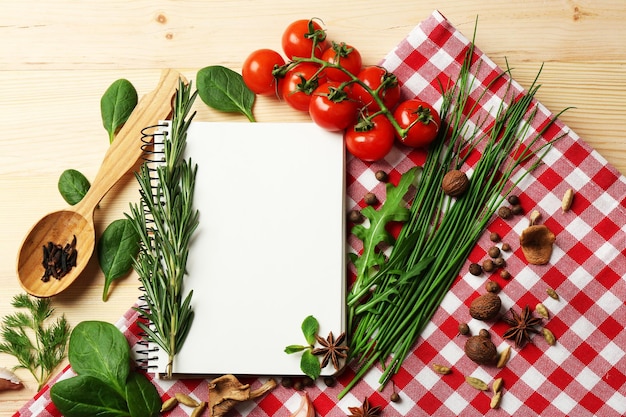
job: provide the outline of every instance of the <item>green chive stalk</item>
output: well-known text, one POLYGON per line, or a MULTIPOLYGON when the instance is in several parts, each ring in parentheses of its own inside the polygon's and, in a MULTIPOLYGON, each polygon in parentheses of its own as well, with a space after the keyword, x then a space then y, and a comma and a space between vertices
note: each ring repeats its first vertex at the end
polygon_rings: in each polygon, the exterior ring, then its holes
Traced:
POLYGON ((146 319, 150 324, 138 323, 150 342, 156 343, 168 355, 167 376, 171 377, 174 357, 181 349, 195 316, 191 307, 192 291, 183 299, 183 283, 191 238, 199 223, 199 213, 193 206, 194 189, 197 167, 191 160, 184 160, 184 152, 188 128, 195 113, 189 115, 198 91, 191 93, 191 83, 185 84, 181 79, 175 98, 170 129, 164 140, 165 163, 156 167, 156 180, 152 175, 148 163, 144 163, 136 175, 140 188, 141 204, 131 205, 129 218, 141 238, 140 250, 134 265, 145 292, 146 306, 136 308, 141 318, 146 319))
MULTIPOLYGON (((442 126, 438 140, 431 145, 416 192, 410 208, 410 218, 404 225, 386 263, 372 280, 376 285, 369 298, 364 301, 348 296, 348 304, 353 312, 349 355, 348 360, 355 360, 358 367, 356 375, 339 395, 340 399, 377 363, 383 364, 383 373, 379 381, 381 390, 398 370, 450 288, 465 261, 494 213, 514 187, 540 164, 543 157, 557 138, 548 143, 538 144, 539 139, 561 113, 553 118, 541 131, 528 140, 528 133, 537 111, 533 106, 533 99, 539 87, 536 78, 527 92, 518 97, 511 97, 509 80, 507 91, 508 102, 500 105, 494 122, 480 134, 485 121, 478 121, 470 132, 469 116, 489 89, 488 85, 469 109, 469 94, 474 88, 471 72, 472 42, 455 84, 444 93, 441 111, 442 126), (461 167, 470 153, 482 142, 484 149, 473 170, 468 191, 454 201, 444 194, 441 188, 442 177, 450 170, 461 167), (507 188, 520 165, 532 158, 537 160, 507 188)), ((510 72, 508 68, 500 77, 510 72)))

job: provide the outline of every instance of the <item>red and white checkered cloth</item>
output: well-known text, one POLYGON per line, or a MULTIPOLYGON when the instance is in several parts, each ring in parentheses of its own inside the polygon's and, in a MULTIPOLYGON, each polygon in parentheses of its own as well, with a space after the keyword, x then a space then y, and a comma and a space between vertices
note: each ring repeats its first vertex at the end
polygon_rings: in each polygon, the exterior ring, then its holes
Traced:
MULTIPOLYGON (((542 301, 552 314, 546 325, 557 336, 556 346, 550 346, 538 335, 522 349, 512 348, 512 356, 506 368, 481 367, 470 361, 463 353, 465 337, 456 335, 458 322, 468 322, 474 332, 483 327, 489 327, 498 350, 512 344, 501 337, 506 327, 501 323, 489 324, 472 320, 468 313, 469 302, 484 290, 485 277, 476 277, 466 272, 470 262, 481 262, 492 244, 486 232, 469 256, 467 264, 393 381, 402 401, 389 403, 392 383, 378 393, 379 368, 372 369, 358 385, 339 402, 336 397, 354 371, 349 368, 332 389, 320 382, 307 389, 319 416, 346 416, 349 406, 359 406, 367 396, 373 405, 383 406, 383 416, 483 416, 486 412, 525 416, 622 416, 626 414, 626 257, 626 179, 561 122, 545 134, 548 139, 567 133, 546 156, 543 165, 521 182, 515 191, 527 213, 536 209, 543 214, 542 220, 558 237, 549 266, 531 266, 526 263, 519 247, 519 235, 529 222, 523 215, 507 221, 496 218, 488 225, 488 231, 498 232, 513 248, 506 256, 507 268, 513 276, 509 281, 493 276, 502 286, 503 308, 532 306, 542 301), (499 376, 505 380, 500 411, 490 411, 491 393, 476 390, 464 382, 464 376, 476 376, 489 383, 499 376), (576 190, 571 212, 561 213, 561 197, 567 188, 576 190), (435 373, 431 366, 435 363, 451 366, 453 373, 443 376, 435 373), (559 302, 545 295, 549 286, 561 296, 559 302)), ((455 80, 469 43, 440 13, 436 12, 412 31, 381 63, 396 74, 402 84, 405 98, 416 96, 439 105, 438 78, 455 80)), ((370 165, 355 159, 348 160, 347 207, 363 206, 362 197, 369 190, 384 198, 384 186, 374 178, 377 169, 387 169, 393 182, 410 167, 423 161, 425 155, 406 149, 395 149, 384 161, 370 165)), ((232 416, 288 416, 297 408, 301 394, 291 389, 279 387, 262 398, 238 407, 232 416)), ((49 399, 49 386, 59 379, 71 376, 72 370, 67 368, 14 416, 60 416, 49 399)), ((204 380, 154 381, 165 400, 177 392, 186 392, 200 399, 207 399, 207 386, 204 380)), ((138 340, 135 312, 130 311, 117 323, 136 350, 138 340)), ((476 48, 475 53, 482 64, 477 80, 484 84, 502 70, 476 48)), ((480 112, 484 115, 496 107, 503 93, 501 84, 484 98, 480 112)), ((538 127, 552 115, 538 103, 540 111, 534 126, 538 127)), ((182 416, 191 414, 191 409, 179 407, 169 415, 182 416)), ((349 242, 353 250, 360 250, 360 242, 352 237, 349 242)), ((262 380, 250 379, 253 388, 261 384, 262 380)))

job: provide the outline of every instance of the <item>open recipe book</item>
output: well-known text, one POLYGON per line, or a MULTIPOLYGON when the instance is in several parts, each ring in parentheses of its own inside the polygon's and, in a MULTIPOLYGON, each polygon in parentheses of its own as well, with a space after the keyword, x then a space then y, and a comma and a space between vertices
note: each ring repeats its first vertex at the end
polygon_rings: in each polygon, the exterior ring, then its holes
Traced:
MULTIPOLYGON (((344 197, 345 193, 345 156, 341 134, 326 132, 312 123, 226 123, 192 122, 188 131, 185 157, 198 166, 193 206, 200 212, 200 223, 192 238, 184 286, 186 292, 193 289, 192 306, 195 316, 190 332, 181 350, 174 359, 173 373, 177 375, 301 375, 299 354, 285 354, 285 346, 306 343, 301 328, 302 321, 311 314, 320 322, 320 335, 324 337, 331 331, 336 335, 344 331, 345 255, 344 197)), ((150 372, 165 373, 168 357, 156 349, 149 362, 150 372)), ((163 134, 157 131, 154 141, 155 151, 162 144, 163 134)), ((322 370, 322 375, 335 372, 331 365, 322 370)))

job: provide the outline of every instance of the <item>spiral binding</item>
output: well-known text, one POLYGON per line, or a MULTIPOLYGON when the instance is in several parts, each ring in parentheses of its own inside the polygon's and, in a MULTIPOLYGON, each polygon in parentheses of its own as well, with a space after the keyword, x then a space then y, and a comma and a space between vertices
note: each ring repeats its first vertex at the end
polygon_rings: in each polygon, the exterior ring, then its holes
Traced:
MULTIPOLYGON (((150 177, 151 188, 155 192, 158 182, 157 166, 161 163, 165 162, 165 147, 164 142, 168 132, 169 122, 163 122, 155 125, 145 127, 141 130, 142 138, 141 136, 143 156, 142 159, 146 162, 146 166, 150 177)), ((141 331, 138 335, 140 339, 137 343, 140 347, 136 351, 136 356, 135 360, 138 368, 147 371, 158 367, 155 365, 150 365, 158 359, 158 353, 159 349, 156 344, 151 344, 147 339, 147 334, 141 331)), ((143 204, 147 227, 154 223, 151 217, 149 210, 143 204)), ((147 305, 145 295, 139 296, 139 308, 146 309, 147 305)), ((145 294, 145 287, 141 286, 138 289, 145 294)), ((150 323, 144 321, 144 324, 149 325, 150 323)))

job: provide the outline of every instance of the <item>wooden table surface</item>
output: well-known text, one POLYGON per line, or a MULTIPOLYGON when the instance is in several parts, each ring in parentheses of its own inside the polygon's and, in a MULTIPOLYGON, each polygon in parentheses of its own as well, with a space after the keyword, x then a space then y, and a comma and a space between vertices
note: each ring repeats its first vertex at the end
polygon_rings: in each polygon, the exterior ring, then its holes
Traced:
MULTIPOLYGON (((27 231, 43 214, 66 206, 56 187, 60 173, 73 167, 93 179, 109 144, 100 116, 99 98, 114 79, 128 78, 142 95, 156 86, 162 68, 174 68, 193 80, 198 69, 210 65, 223 65, 238 71, 249 51, 264 47, 279 49, 282 30, 294 19, 318 17, 324 21, 330 38, 351 43, 360 49, 367 65, 376 63, 436 8, 467 36, 471 37, 478 16, 477 46, 502 67, 507 59, 518 82, 527 87, 544 62, 538 99, 554 112, 573 106, 561 119, 619 170, 626 175, 626 47, 626 9, 622 0, 527 0, 521 1, 467 0, 417 2, 413 0, 319 1, 312 2, 276 1, 109 0, 105 1, 2 0, 0 19, 0 135, 0 286, 0 317, 12 313, 11 298, 22 291, 16 278, 15 265, 18 248, 27 231)), ((93 259, 80 281, 52 300, 57 312, 65 314, 73 326, 86 318, 114 322, 135 303, 139 293, 137 277, 132 273, 113 286, 109 302, 101 302, 103 276, 93 259)), ((95 212, 98 234, 106 225, 127 213, 130 202, 137 202, 137 184, 130 173, 116 185, 95 212)), ((17 373, 26 382, 25 390, 0 392, 0 416, 10 416, 35 394, 36 385, 28 373, 20 369, 17 373)), ((301 121, 307 118, 272 99, 259 99, 254 110, 259 121, 301 121)), ((222 115, 208 109, 197 100, 198 120, 241 120, 241 116, 222 115)), ((0 366, 9 368, 17 364, 13 357, 0 354, 0 366)))

